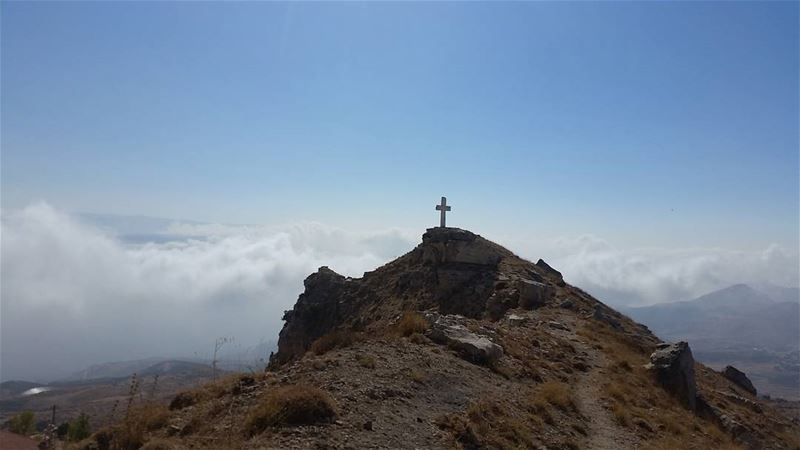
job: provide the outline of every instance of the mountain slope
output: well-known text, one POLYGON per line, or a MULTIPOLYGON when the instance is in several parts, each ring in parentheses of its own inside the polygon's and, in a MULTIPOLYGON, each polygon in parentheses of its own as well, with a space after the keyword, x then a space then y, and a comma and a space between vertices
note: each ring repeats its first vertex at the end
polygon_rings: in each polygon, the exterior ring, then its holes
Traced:
MULTIPOLYGON (((325 267, 309 276, 294 308, 285 314, 286 321, 268 371, 260 375, 240 375, 178 395, 172 402, 168 419, 141 438, 172 448, 537 448, 566 449, 684 448, 689 449, 736 448, 734 442, 750 448, 796 448, 797 425, 715 371, 693 362, 689 347, 664 345, 648 330, 564 281, 558 272, 540 260, 536 265, 481 237, 462 229, 439 228, 426 231, 422 243, 409 253, 357 279, 344 277, 325 267)), ((125 422, 105 433, 115 442, 125 439, 132 424, 125 422)))
POLYGON ((646 324, 658 335, 666 339, 689 339, 695 348, 707 351, 734 347, 765 348, 777 351, 791 351, 796 349, 800 340, 800 324, 797 319, 800 312, 800 302, 775 302, 766 294, 743 284, 739 284, 702 296, 690 301, 661 304, 646 307, 630 308, 625 310, 632 318, 646 324))

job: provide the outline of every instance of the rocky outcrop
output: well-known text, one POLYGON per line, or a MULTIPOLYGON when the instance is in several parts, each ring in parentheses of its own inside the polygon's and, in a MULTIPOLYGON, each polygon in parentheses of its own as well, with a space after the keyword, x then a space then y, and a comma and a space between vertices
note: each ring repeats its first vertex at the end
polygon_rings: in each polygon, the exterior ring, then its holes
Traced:
POLYGON ((470 331, 461 323, 462 317, 454 315, 439 315, 434 313, 426 316, 431 326, 425 334, 433 341, 445 345, 459 353, 464 359, 477 364, 490 364, 502 357, 504 352, 502 347, 494 343, 487 337, 470 331))
POLYGON ((722 374, 724 377, 743 389, 753 395, 757 395, 757 391, 756 389, 745 373, 732 366, 728 365, 723 369, 722 374))
POLYGON ((666 390, 680 399, 688 408, 695 410, 697 393, 695 384, 694 361, 688 342, 682 341, 671 344, 667 343, 659 344, 655 352, 650 355, 650 362, 646 367, 654 372, 657 380, 666 390))
POLYGON ((555 280, 557 284, 561 286, 565 285, 562 274, 560 272, 553 268, 543 260, 539 259, 536 264, 537 267, 541 269, 544 273, 555 280))
POLYGON ((506 256, 511 256, 511 252, 466 230, 455 228, 431 228, 426 231, 422 238, 422 263, 438 266, 453 264, 464 264, 496 267, 502 258, 506 256))
POLYGON ((278 353, 271 358, 271 363, 282 363, 302 354, 308 349, 312 342, 342 323, 342 304, 339 300, 343 295, 348 280, 327 267, 323 266, 315 273, 307 277, 304 281, 305 291, 299 297, 293 309, 285 312, 283 319, 286 323, 279 335, 278 348, 278 353))
POLYGON ((743 424, 734 417, 723 410, 709 403, 707 399, 702 395, 698 395, 696 399, 696 411, 698 415, 706 419, 714 422, 735 440, 746 444, 748 448, 763 448, 756 437, 757 433, 743 424))
POLYGON ((592 316, 592 318, 596 320, 607 324, 616 329, 621 329, 621 322, 614 316, 614 312, 609 308, 601 304, 596 304, 592 316))

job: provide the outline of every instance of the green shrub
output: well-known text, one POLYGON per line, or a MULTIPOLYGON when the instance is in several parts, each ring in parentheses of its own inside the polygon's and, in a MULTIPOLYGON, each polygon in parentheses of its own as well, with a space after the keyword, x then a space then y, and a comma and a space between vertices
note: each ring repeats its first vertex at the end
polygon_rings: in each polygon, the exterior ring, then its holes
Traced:
POLYGON ((82 412, 78 417, 69 423, 67 434, 68 440, 72 442, 83 440, 90 436, 91 432, 89 421, 89 417, 82 412))
POLYGON ((25 411, 11 417, 9 424, 9 430, 14 433, 27 436, 35 432, 35 414, 31 411, 25 411))

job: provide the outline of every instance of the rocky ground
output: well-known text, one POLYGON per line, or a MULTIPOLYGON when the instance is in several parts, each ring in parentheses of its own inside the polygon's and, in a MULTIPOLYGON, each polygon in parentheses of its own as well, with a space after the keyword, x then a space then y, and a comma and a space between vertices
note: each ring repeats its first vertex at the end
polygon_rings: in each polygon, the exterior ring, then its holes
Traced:
POLYGON ((798 448, 799 422, 759 399, 742 384, 693 361, 690 346, 663 344, 645 328, 563 281, 559 273, 540 260, 536 265, 518 258, 509 251, 465 230, 432 228, 415 250, 359 279, 345 278, 325 267, 310 276, 280 335, 279 347, 266 374, 237 375, 176 396, 169 408, 139 404, 120 424, 101 431, 76 448, 125 446, 151 448, 454 448, 629 449, 798 448))

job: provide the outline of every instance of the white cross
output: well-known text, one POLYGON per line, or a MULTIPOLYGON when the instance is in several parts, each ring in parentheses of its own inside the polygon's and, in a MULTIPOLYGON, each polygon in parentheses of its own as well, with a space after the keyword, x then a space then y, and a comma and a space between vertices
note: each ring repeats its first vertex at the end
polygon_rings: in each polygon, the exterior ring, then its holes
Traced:
POLYGON ((446 204, 446 197, 441 197, 441 205, 436 205, 435 210, 441 211, 440 218, 440 227, 446 227, 446 212, 451 210, 451 207, 446 204))

